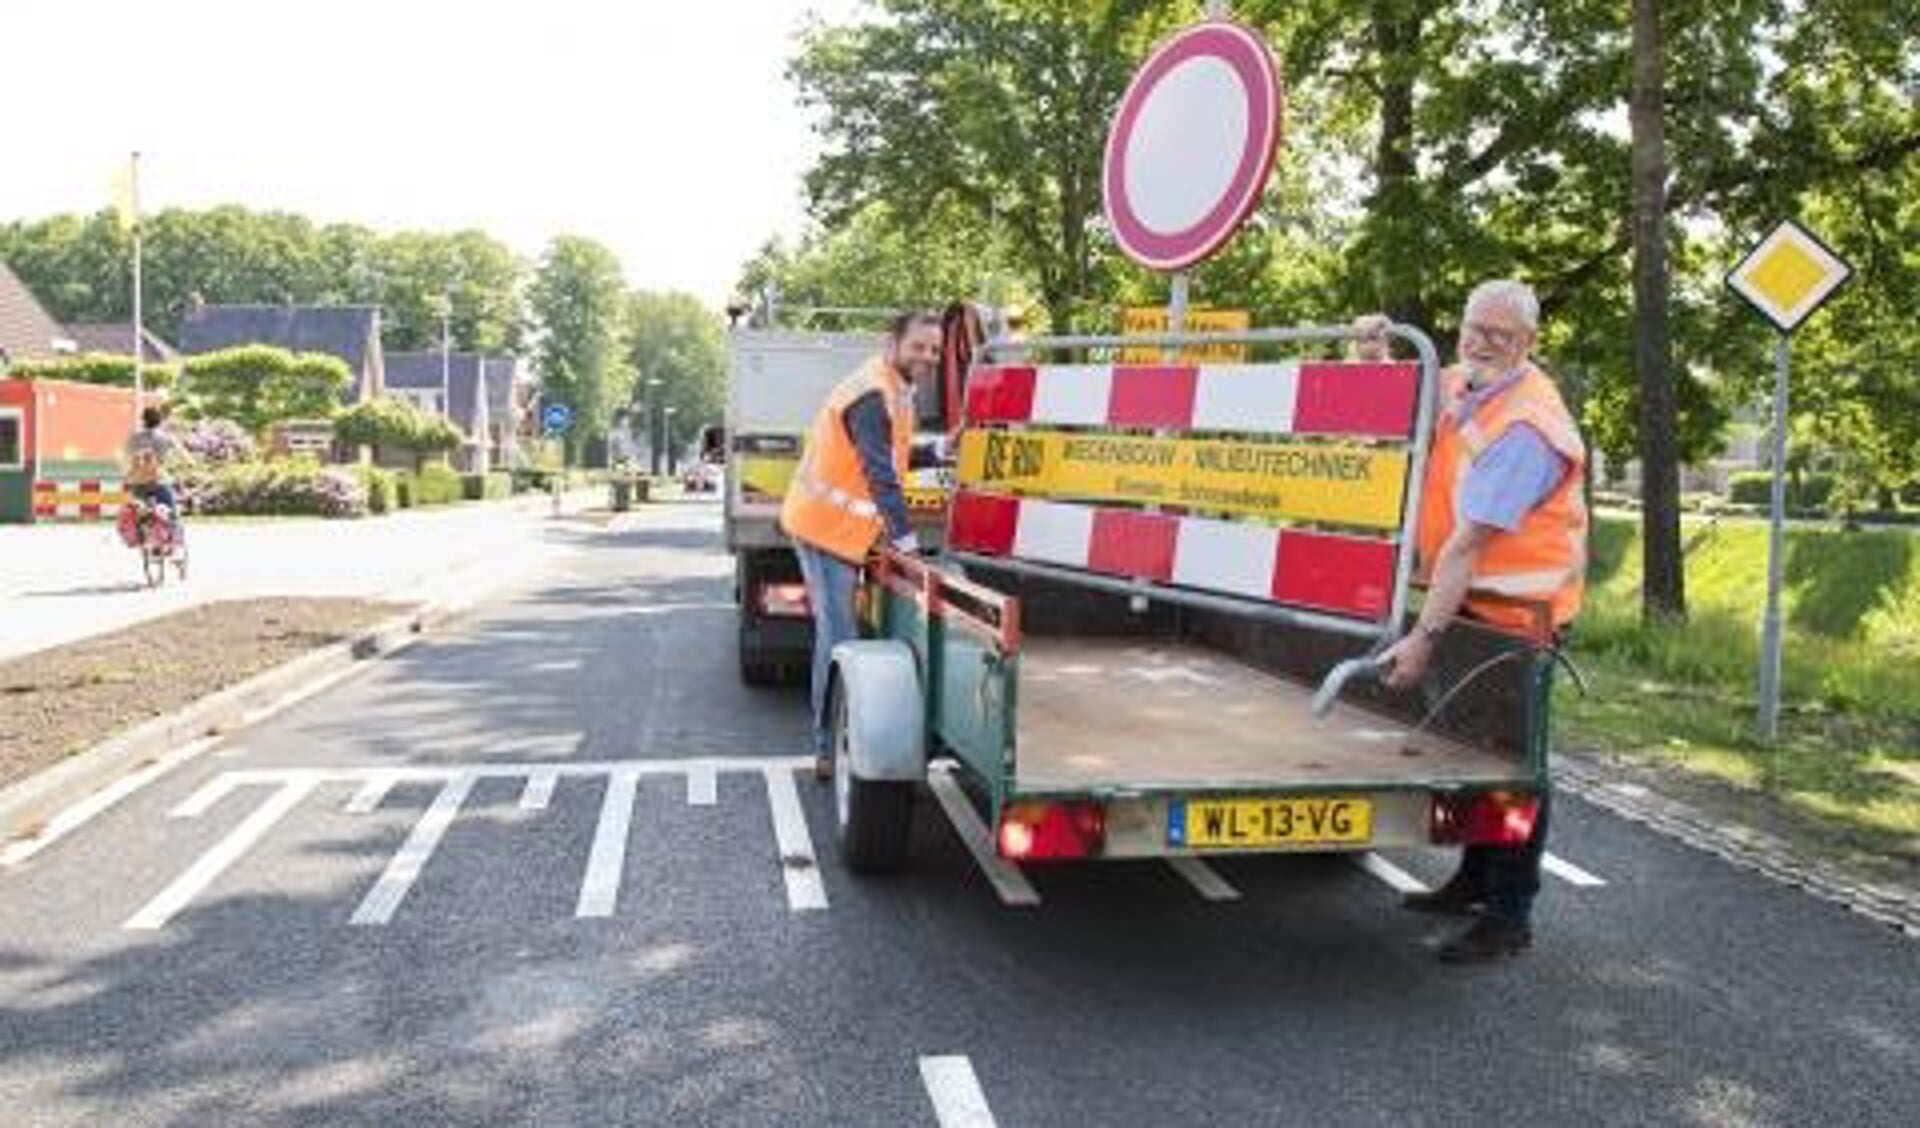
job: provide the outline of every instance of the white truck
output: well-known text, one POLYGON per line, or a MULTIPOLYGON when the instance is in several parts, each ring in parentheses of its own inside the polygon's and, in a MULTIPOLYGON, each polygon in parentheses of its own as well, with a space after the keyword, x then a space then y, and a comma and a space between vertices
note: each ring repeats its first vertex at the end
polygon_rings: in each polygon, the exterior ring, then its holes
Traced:
MULTIPOLYGON (((812 629, 805 589, 794 554, 778 523, 779 508, 816 415, 835 385, 884 346, 881 334, 868 332, 827 332, 779 328, 737 327, 730 332, 726 434, 731 453, 726 477, 725 528, 727 547, 735 558, 739 669, 746 684, 759 686, 804 680, 810 664, 812 629)), ((905 485, 909 509, 921 538, 936 543, 941 533, 950 475, 938 469, 913 471, 905 485)), ((918 389, 920 437, 943 435, 958 388, 948 389, 944 378, 918 389)))

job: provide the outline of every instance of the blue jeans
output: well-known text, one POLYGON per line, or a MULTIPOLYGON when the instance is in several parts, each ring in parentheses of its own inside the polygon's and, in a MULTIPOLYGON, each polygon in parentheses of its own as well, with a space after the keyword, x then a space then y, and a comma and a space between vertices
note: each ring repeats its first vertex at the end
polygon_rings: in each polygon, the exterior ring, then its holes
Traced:
POLYGON ((795 547, 807 591, 815 630, 810 681, 813 743, 815 755, 827 755, 831 747, 830 719, 827 715, 827 697, 833 648, 840 643, 857 637, 854 597, 859 571, 856 567, 830 554, 796 542, 795 547))

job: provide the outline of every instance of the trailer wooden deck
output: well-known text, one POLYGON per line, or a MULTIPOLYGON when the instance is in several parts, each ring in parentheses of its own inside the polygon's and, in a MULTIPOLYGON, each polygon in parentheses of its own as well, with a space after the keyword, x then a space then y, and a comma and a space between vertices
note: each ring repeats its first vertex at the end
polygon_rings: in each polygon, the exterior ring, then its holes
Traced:
POLYGON ((1281 788, 1333 784, 1362 788, 1447 783, 1524 782, 1529 778, 1521 761, 1426 732, 1414 737, 1405 723, 1341 702, 1323 719, 1310 713, 1311 687, 1256 670, 1226 655, 1197 645, 1160 640, 1029 636, 1020 647, 1015 784, 1022 791, 1067 791, 1114 786, 1138 788, 1281 788))

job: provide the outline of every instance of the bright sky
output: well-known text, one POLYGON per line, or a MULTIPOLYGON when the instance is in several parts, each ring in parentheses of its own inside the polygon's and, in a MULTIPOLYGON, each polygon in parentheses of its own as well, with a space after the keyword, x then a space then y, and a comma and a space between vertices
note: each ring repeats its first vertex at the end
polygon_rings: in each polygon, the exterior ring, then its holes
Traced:
POLYGON ((339 0, 299 5, 267 0, 0 0, 6 146, 0 177, 0 221, 107 206, 114 167, 140 150, 145 209, 227 203, 300 212, 321 222, 356 221, 381 230, 483 228, 531 259, 552 235, 569 231, 602 240, 620 256, 634 286, 688 290, 718 306, 745 259, 772 233, 796 234, 802 226, 801 175, 815 147, 783 70, 808 11, 841 21, 859 8, 858 0, 518 0, 512 3, 434 0, 339 0))

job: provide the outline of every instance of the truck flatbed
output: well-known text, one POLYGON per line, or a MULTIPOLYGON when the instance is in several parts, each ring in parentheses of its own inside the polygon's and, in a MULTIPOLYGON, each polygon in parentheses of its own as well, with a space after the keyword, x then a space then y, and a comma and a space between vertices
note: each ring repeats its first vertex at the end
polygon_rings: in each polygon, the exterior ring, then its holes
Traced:
POLYGON ((1310 788, 1320 781, 1356 788, 1521 783, 1531 778, 1522 761, 1426 732, 1413 737, 1405 723, 1343 702, 1323 719, 1310 714, 1311 687, 1261 671, 1201 645, 1162 639, 1028 636, 1020 655, 1015 791, 1026 793, 1129 789, 1310 788))

